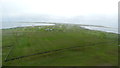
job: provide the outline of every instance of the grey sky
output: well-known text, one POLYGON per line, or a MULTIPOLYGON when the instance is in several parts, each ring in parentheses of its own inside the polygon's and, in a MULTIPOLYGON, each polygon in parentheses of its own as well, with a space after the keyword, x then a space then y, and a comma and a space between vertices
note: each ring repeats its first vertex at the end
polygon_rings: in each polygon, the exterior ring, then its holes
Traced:
POLYGON ((37 14, 37 15, 40 14, 48 14, 60 16, 71 16, 84 15, 99 14, 104 14, 108 15, 113 14, 117 14, 117 9, 118 1, 120 0, 3 0, 1 1, 2 5, 2 12, 4 15, 11 16, 15 16, 27 14, 27 15, 32 14, 32 15, 37 14))
POLYGON ((117 23, 118 9, 118 1, 120 0, 1 0, 0 4, 2 5, 2 11, 0 11, 2 14, 3 21, 9 21, 7 22, 14 21, 18 21, 16 22, 23 21, 42 21, 59 22, 64 22, 79 23, 96 24, 107 24, 112 25, 117 23))

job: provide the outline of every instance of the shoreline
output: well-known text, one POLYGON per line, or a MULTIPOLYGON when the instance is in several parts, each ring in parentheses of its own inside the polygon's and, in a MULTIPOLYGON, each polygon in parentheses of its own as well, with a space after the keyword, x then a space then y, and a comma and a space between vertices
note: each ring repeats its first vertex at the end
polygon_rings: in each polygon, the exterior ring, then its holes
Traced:
POLYGON ((105 32, 110 33, 120 34, 119 33, 117 30, 117 29, 105 27, 98 27, 94 26, 96 27, 92 26, 79 26, 85 29, 93 30, 105 32))
POLYGON ((36 24, 32 23, 31 25, 23 25, 10 27, 2 28, 0 28, 2 30, 7 29, 20 28, 29 27, 42 26, 53 26, 57 24, 67 24, 74 25, 78 25, 83 28, 86 29, 93 30, 106 32, 111 33, 119 34, 119 31, 118 33, 117 28, 108 27, 97 25, 90 25, 82 24, 78 24, 64 23, 42 23, 36 24))

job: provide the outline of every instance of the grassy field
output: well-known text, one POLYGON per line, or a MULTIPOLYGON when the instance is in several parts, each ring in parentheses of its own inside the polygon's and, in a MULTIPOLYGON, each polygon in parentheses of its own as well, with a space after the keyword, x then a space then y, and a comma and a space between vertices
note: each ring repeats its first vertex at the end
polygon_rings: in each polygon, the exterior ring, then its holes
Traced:
POLYGON ((54 26, 43 26, 27 27, 23 27, 7 29, 3 29, 2 32, 2 44, 3 52, 2 50, 3 56, 3 66, 114 66, 118 65, 118 35, 116 34, 98 31, 89 30, 82 28, 81 29, 79 25, 57 24, 54 26), (15 58, 17 57, 22 57, 18 59, 10 60, 11 59, 15 58), (32 54, 37 54, 35 55, 29 56, 32 54), (43 54, 38 54, 38 53, 42 53, 43 54), (27 57, 23 57, 21 56, 25 56, 27 57), (59 51, 54 51, 57 50, 59 51))

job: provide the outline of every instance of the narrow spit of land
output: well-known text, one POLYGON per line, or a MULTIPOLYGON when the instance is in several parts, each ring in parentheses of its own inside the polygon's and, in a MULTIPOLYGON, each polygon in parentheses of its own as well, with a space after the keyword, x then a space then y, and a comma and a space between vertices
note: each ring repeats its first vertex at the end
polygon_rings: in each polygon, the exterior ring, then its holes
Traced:
POLYGON ((3 43, 3 66, 95 66, 93 65, 100 66, 114 66, 118 64, 118 44, 118 34, 104 32, 92 30, 85 29, 80 27, 79 25, 65 24, 54 24, 56 25, 48 26, 36 26, 32 27, 32 26, 27 27, 23 27, 7 29, 3 29, 2 35, 3 39, 2 43, 3 43), (27 57, 16 59, 15 58, 21 57, 23 56, 27 56, 27 57), (37 54, 39 53, 44 53, 42 54, 37 54), (8 62, 4 62, 7 61, 8 59, 8 62), (31 55, 34 54, 36 55, 31 55), (92 64, 91 62, 92 60, 92 64))

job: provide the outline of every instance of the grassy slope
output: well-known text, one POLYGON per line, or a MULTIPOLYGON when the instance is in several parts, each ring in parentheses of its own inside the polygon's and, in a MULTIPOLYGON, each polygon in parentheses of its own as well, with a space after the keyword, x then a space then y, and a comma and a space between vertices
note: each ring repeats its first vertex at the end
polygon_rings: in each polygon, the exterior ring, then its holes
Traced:
POLYGON ((108 33, 104 32, 87 30, 79 27, 80 26, 74 25, 58 25, 54 26, 49 26, 33 27, 19 28, 13 29, 9 29, 3 30, 3 52, 3 60, 5 59, 11 48, 6 46, 14 46, 10 53, 10 55, 6 58, 9 59, 20 56, 32 54, 40 52, 42 52, 57 49, 70 47, 77 46, 81 46, 83 47, 73 48, 57 52, 54 52, 46 54, 33 56, 24 58, 17 60, 6 62, 3 61, 3 66, 4 65, 11 65, 16 66, 14 65, 21 66, 61 66, 71 66, 78 65, 76 66, 82 65, 80 66, 106 65, 117 65, 118 57, 117 59, 118 48, 117 34, 108 33), (53 29, 55 29, 51 31, 47 31, 44 29, 49 29, 47 28, 53 29))

